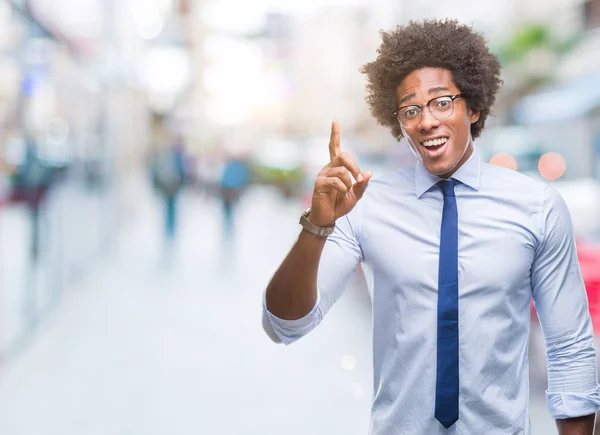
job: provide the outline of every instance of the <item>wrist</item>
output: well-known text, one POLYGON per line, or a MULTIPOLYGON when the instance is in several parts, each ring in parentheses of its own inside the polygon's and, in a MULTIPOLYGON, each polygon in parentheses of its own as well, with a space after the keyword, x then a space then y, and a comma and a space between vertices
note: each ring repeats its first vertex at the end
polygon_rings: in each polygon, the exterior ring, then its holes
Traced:
POLYGON ((311 208, 310 208, 305 212, 305 216, 307 220, 311 223, 316 226, 325 228, 329 227, 333 227, 335 224, 335 220, 331 221, 326 221, 321 218, 317 216, 313 212, 311 208))
POLYGON ((324 245, 327 239, 327 237, 320 236, 310 231, 305 228, 302 228, 299 235, 299 240, 303 240, 307 243, 313 244, 324 245))
POLYGON ((311 208, 308 208, 301 216, 299 222, 301 224, 305 231, 309 232, 319 237, 326 238, 333 233, 335 227, 335 223, 327 225, 319 225, 320 221, 315 219, 309 220, 308 217, 311 212, 311 208))

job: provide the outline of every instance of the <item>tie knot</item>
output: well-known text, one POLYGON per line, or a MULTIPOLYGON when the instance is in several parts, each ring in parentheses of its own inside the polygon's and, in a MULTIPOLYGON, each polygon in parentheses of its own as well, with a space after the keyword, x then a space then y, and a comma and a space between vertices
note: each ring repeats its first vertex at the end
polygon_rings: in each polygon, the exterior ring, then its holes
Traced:
POLYGON ((455 195, 454 188, 455 184, 454 180, 450 179, 448 179, 440 182, 439 184, 442 190, 444 198, 449 197, 454 197, 455 195))

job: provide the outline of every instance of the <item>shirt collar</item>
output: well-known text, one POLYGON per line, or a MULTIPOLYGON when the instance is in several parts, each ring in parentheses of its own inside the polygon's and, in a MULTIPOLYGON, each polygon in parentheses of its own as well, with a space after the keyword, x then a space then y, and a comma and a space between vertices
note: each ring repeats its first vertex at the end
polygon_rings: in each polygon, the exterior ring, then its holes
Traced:
MULTIPOLYGON (((452 178, 459 181, 475 190, 479 190, 481 174, 482 162, 481 157, 474 147, 472 155, 469 158, 455 173, 452 178)), ((420 161, 417 161, 415 171, 415 178, 416 196, 419 198, 432 187, 443 179, 428 172, 420 161)))

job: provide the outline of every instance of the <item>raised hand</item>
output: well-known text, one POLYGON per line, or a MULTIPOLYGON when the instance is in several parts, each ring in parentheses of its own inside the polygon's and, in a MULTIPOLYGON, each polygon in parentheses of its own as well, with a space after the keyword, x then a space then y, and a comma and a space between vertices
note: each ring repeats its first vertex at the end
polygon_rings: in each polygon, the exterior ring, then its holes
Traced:
POLYGON ((334 224, 336 220, 350 212, 363 195, 372 175, 370 171, 361 172, 353 158, 348 154, 340 150, 340 129, 338 120, 332 121, 331 135, 329 145, 330 161, 318 174, 313 191, 311 211, 308 218, 312 223, 318 226, 329 226, 334 224), (356 180, 353 184, 351 176, 356 180))

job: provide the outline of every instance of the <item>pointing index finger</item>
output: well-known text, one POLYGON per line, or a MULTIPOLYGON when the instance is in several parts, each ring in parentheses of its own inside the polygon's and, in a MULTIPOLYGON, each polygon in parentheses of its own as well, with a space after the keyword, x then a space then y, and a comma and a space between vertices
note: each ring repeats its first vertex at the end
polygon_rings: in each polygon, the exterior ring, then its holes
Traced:
POLYGON ((340 144, 340 128, 338 120, 334 119, 332 122, 331 133, 329 147, 330 156, 330 160, 332 160, 341 153, 340 144))

